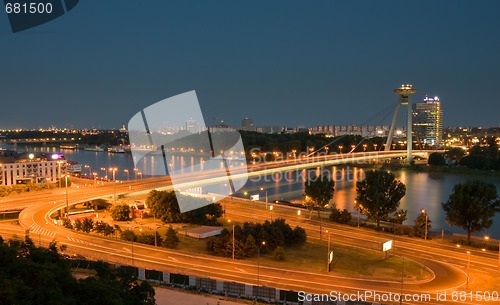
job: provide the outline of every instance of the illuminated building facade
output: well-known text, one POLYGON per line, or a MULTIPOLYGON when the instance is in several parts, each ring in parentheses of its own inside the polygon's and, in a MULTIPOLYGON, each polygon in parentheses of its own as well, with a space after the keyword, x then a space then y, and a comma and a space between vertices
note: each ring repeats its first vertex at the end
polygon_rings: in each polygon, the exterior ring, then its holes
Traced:
POLYGON ((438 147, 442 145, 443 135, 443 114, 439 97, 430 97, 426 96, 422 102, 413 104, 413 130, 416 134, 421 142, 425 144, 438 147))

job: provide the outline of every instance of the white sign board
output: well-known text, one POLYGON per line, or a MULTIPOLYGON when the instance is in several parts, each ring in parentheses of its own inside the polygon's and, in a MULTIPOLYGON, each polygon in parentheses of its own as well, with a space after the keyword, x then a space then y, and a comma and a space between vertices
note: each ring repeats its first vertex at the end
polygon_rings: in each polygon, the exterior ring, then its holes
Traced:
POLYGON ((386 252, 392 249, 393 241, 394 240, 389 240, 387 241, 382 243, 382 251, 385 252, 386 252))

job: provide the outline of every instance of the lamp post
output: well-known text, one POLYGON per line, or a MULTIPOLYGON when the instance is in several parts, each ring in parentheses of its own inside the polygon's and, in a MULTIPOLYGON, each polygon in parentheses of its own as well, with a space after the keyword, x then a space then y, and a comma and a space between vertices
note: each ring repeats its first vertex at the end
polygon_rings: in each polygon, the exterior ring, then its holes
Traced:
POLYGON ((135 179, 137 182, 137 177, 138 169, 136 168, 133 169, 135 175, 135 179))
POLYGON ((327 272, 330 272, 331 268, 331 262, 333 258, 333 256, 330 252, 330 237, 331 235, 329 231, 327 230, 326 229, 326 233, 328 233, 328 242, 327 259, 327 272))
POLYGON ((265 191, 265 196, 266 208, 267 210, 268 200, 268 192, 266 188, 265 190, 262 186, 260 189, 262 191, 266 190, 265 191))
POLYGON ((130 179, 129 175, 129 171, 130 170, 126 169, 124 171, 127 175, 127 181, 131 180, 130 179))
POLYGON ((471 252, 469 251, 466 252, 468 256, 467 269, 467 274, 466 289, 468 289, 469 281, 469 274, 470 260, 470 256, 471 252))
MULTIPOLYGON (((498 244, 498 269, 500 272, 500 241, 499 239, 498 244)), ((484 238, 489 244, 490 237, 491 236, 485 236, 484 238)))
POLYGON ((273 219, 273 205, 270 205, 269 210, 270 208, 271 216, 271 222, 273 219))
POLYGON ((402 260, 402 268, 401 279, 400 296, 400 305, 402 304, 403 294, 404 278, 404 272, 405 262, 405 258, 403 255, 402 260))
MULTIPOLYGON (((235 257, 235 226, 233 221, 232 226, 232 258, 234 261, 235 257)), ((228 220, 228 223, 231 223, 231 220, 228 220)))
POLYGON ((66 174, 65 177, 65 189, 66 205, 66 215, 68 218, 69 214, 69 208, 68 191, 68 176, 70 175, 66 174))
POLYGON ((108 180, 108 176, 107 169, 103 167, 99 169, 103 171, 106 173, 106 180, 108 180))
POLYGON ((358 205, 357 204, 357 200, 354 200, 355 205, 357 212, 357 226, 359 229, 360 225, 360 209, 358 205))
POLYGON ((84 167, 89 169, 89 176, 91 180, 92 177, 92 170, 90 165, 84 165, 84 167))
POLYGON ((262 241, 258 249, 257 267, 257 286, 261 285, 260 284, 260 251, 261 247, 265 245, 267 243, 264 241, 262 241))
POLYGON ((424 209, 422 209, 421 212, 424 216, 425 214, 425 235, 424 240, 427 240, 428 232, 428 215, 426 210, 424 209))
POLYGON ((116 205, 116 182, 115 177, 116 179, 116 174, 117 168, 115 167, 116 168, 111 168, 108 170, 112 171, 113 183, 113 196, 114 202, 116 205))
POLYGON ((61 188, 61 163, 62 165, 63 161, 57 161, 58 167, 58 171, 57 175, 58 179, 59 188, 61 188))

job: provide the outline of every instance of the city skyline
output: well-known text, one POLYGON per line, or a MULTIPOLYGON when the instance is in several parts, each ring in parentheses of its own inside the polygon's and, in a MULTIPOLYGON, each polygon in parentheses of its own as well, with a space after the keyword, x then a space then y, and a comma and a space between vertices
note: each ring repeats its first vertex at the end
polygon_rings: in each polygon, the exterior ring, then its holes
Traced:
POLYGON ((5 17, 0 20, 0 37, 3 41, 0 80, 2 84, 2 109, 0 128, 36 128, 53 125, 78 128, 110 128, 121 126, 135 113, 146 106, 165 98, 191 90, 197 91, 207 125, 222 119, 230 125, 238 125, 244 117, 251 117, 257 125, 308 126, 332 124, 346 125, 359 124, 383 108, 398 101, 392 90, 404 83, 412 83, 417 90, 413 100, 420 101, 426 96, 438 96, 443 99, 444 126, 499 126, 497 97, 491 88, 499 81, 499 42, 500 21, 496 16, 500 3, 493 1, 474 2, 458 1, 452 5, 430 1, 414 3, 389 2, 382 4, 364 1, 355 3, 329 2, 257 2, 236 4, 229 2, 156 3, 147 7, 139 3, 125 3, 109 1, 98 6, 81 2, 74 10, 57 20, 23 32, 12 34, 5 17), (465 111, 472 103, 477 111, 465 111))

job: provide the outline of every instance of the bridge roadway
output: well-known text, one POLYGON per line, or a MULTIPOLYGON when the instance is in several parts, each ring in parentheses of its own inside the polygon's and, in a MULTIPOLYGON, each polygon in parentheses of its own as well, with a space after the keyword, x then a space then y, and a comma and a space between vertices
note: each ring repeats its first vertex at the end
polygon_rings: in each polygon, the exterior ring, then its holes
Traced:
MULTIPOLYGON (((23 228, 1 224, 0 233, 10 236, 14 234, 23 235, 26 228, 30 228, 30 233, 35 241, 47 243, 54 240, 67 245, 72 252, 81 254, 90 258, 151 269, 246 283, 255 285, 257 269, 255 263, 174 251, 113 239, 78 233, 54 224, 49 215, 66 206, 64 190, 56 190, 36 193, 36 199, 29 196, 15 196, 1 203, 1 207, 12 208, 15 203, 23 202, 26 207, 20 215, 19 221, 23 228)), ((397 253, 419 261, 430 269, 435 275, 432 280, 423 282, 405 281, 403 288, 403 293, 430 293, 435 301, 436 290, 445 290, 452 291, 464 285, 466 280, 464 256, 452 247, 428 245, 422 241, 396 237, 397 253)), ((309 272, 270 266, 260 266, 260 284, 274 287, 319 293, 327 293, 333 290, 348 293, 374 290, 380 293, 388 293, 399 294, 401 287, 400 281, 390 281, 354 278, 319 272, 309 272)), ((387 235, 365 230, 328 224, 323 224, 324 229, 332 230, 335 242, 367 248, 378 249, 381 241, 388 239, 387 235)), ((98 187, 84 187, 70 191, 68 198, 71 205, 80 202, 113 194, 113 183, 98 187)), ((169 181, 165 177, 147 179, 116 185, 116 193, 143 192, 155 188, 165 188, 169 181)), ((470 257, 471 271, 480 272, 493 272, 496 268, 496 260, 493 255, 473 252, 470 257)), ((318 240, 319 224, 313 220, 306 220, 286 214, 281 215, 277 209, 274 217, 283 216, 293 225, 299 224, 306 229, 310 240, 318 240)), ((251 204, 244 210, 233 208, 230 204, 226 204, 227 214, 242 217, 248 220, 263 221, 267 215, 251 204)), ((252 175, 268 170, 255 166, 250 169, 252 175)), ((425 302, 431 304, 445 304, 441 302, 425 302)), ((470 286, 475 282, 471 275, 470 286)), ((271 171, 276 172, 276 168, 271 171)))

